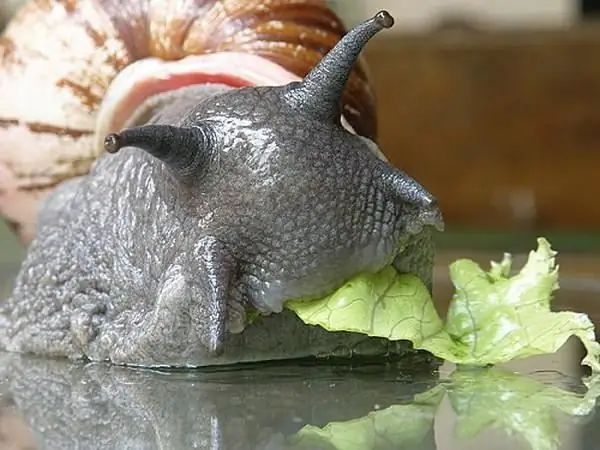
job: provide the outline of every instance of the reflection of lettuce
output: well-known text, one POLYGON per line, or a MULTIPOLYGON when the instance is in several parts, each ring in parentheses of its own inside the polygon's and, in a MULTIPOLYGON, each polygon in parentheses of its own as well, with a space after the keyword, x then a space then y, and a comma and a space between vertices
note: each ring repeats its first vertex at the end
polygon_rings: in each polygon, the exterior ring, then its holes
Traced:
POLYGON ((594 326, 586 315, 569 312, 550 312, 552 293, 558 288, 558 269, 555 263, 555 253, 545 239, 539 238, 537 251, 532 251, 525 266, 515 276, 510 276, 511 260, 509 254, 499 263, 493 263, 490 271, 484 271, 475 262, 465 259, 456 261, 450 267, 450 275, 455 291, 445 324, 438 315, 428 291, 417 277, 410 275, 400 275, 390 266, 377 273, 358 275, 328 297, 315 301, 290 301, 285 305, 294 312, 307 324, 321 326, 330 331, 351 331, 396 340, 411 340, 415 348, 426 350, 443 359, 460 364, 482 366, 540 354, 555 353, 573 334, 581 340, 588 353, 583 363, 600 372, 600 345, 595 341, 594 326))
POLYGON ((443 386, 437 386, 429 391, 415 396, 412 404, 396 405, 377 411, 372 412, 362 418, 345 422, 332 422, 321 428, 308 425, 301 429, 291 440, 293 448, 300 449, 306 448, 315 449, 350 450, 371 450, 383 448, 422 449, 427 436, 432 433, 435 414, 444 394, 443 386))
POLYGON ((448 396, 457 418, 455 433, 460 438, 472 438, 485 429, 492 427, 501 429, 510 435, 520 437, 529 443, 533 450, 550 450, 559 447, 559 434, 554 412, 559 411, 571 416, 585 416, 593 411, 598 394, 597 389, 591 389, 583 396, 512 373, 493 369, 488 370, 466 371, 457 370, 451 376, 451 381, 448 387, 448 396))
POLYGON ((413 405, 399 405, 371 413, 363 418, 346 422, 331 423, 322 428, 306 425, 290 440, 294 449, 371 450, 382 448, 421 448, 420 444, 433 427, 433 419, 445 391, 457 418, 455 432, 458 438, 466 439, 474 437, 486 429, 494 427, 527 442, 532 450, 554 450, 560 446, 558 429, 554 411, 560 411, 570 416, 587 416, 593 411, 596 399, 600 393, 597 389, 591 389, 583 396, 548 385, 524 376, 491 368, 475 370, 456 370, 450 377, 449 381, 434 388, 430 391, 415 397, 413 405))

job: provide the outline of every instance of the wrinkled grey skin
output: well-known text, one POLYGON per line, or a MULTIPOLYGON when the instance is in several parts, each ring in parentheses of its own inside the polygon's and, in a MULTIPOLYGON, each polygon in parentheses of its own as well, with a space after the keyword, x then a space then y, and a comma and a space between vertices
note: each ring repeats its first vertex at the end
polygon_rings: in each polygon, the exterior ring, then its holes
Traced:
POLYGON ((63 184, 44 205, 39 217, 37 235, 28 252, 10 299, 0 310, 0 346, 11 351, 143 365, 203 365, 297 357, 343 351, 370 354, 402 351, 405 346, 347 333, 332 333, 304 325, 283 307, 285 300, 318 298, 328 294, 358 272, 378 270, 394 262, 401 271, 417 274, 430 286, 433 260, 432 227, 441 227, 442 219, 434 198, 409 177, 379 158, 375 144, 345 130, 340 123, 339 98, 348 74, 364 42, 376 32, 374 18, 347 36, 303 82, 282 87, 229 89, 222 86, 182 88, 147 124, 107 138, 107 150, 117 154, 101 156, 88 176, 63 184), (257 311, 266 317, 246 327, 248 311, 257 311))
MULTIPOLYGON (((436 448, 433 425, 438 404, 400 407, 412 403, 414 396, 432 388, 437 383, 437 375, 431 375, 432 366, 409 358, 406 363, 381 365, 367 368, 324 366, 310 367, 304 366, 264 367, 260 370, 172 373, 167 374, 95 363, 75 364, 64 361, 25 358, 14 355, 0 355, 0 428, 5 417, 21 417, 26 422, 38 450, 73 449, 97 450, 114 449, 172 450, 196 449, 217 450, 327 450, 335 448, 327 443, 297 442, 295 435, 305 426, 323 427, 329 423, 359 420, 372 412, 375 404, 381 409, 396 405, 393 426, 375 427, 377 443, 372 449, 432 450, 436 448), (397 382, 399 374, 409 375, 418 382, 408 383, 397 382), (415 377, 416 369, 425 375, 415 377)), ((8 447, 0 434, 0 449, 8 447)), ((389 425, 390 413, 381 411, 389 425)))

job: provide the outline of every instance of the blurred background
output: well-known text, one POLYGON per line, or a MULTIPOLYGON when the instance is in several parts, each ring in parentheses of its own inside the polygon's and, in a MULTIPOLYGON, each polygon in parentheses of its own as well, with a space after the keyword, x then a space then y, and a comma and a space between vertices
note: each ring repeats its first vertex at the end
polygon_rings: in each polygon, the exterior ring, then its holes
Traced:
POLYGON ((600 172, 600 50, 600 25, 596 19, 600 2, 576 0, 424 0, 417 2, 405 0, 333 1, 334 7, 352 24, 382 8, 390 9, 398 21, 393 33, 382 33, 365 51, 380 106, 380 143, 390 159, 420 181, 439 198, 450 230, 441 240, 441 244, 463 245, 461 237, 471 246, 490 246, 505 250, 530 248, 532 235, 546 234, 561 248, 579 251, 597 251, 600 246, 596 231, 600 229, 600 208, 597 204, 597 177, 600 172))

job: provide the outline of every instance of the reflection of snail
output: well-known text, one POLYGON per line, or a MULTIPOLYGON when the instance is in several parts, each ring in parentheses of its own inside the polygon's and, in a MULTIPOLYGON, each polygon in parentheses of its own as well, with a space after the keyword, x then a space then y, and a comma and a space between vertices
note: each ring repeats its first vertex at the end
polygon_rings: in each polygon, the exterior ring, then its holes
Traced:
MULTIPOLYGON (((217 82, 232 85, 284 84, 298 77, 303 77, 316 62, 333 47, 345 31, 339 19, 328 9, 324 0, 276 0, 267 2, 255 0, 200 0, 183 2, 174 0, 115 0, 99 2, 91 0, 31 0, 17 13, 0 42, 0 213, 17 228, 24 242, 31 239, 38 201, 62 181, 87 173, 92 163, 102 151, 95 143, 94 133, 103 134, 121 128, 139 106, 156 94, 190 84, 217 82)), ((351 76, 343 98, 344 116, 358 133, 370 137, 375 135, 374 99, 366 78, 364 67, 359 64, 351 76)))
POLYGON ((433 367, 405 360, 399 365, 391 364, 362 367, 323 365, 277 365, 231 371, 176 373, 124 369, 101 364, 80 365, 62 361, 24 358, 18 355, 0 354, 0 390, 9 394, 15 401, 14 412, 23 416, 37 442, 44 448, 128 448, 163 449, 200 448, 293 450, 355 448, 363 450, 396 449, 434 450, 437 440, 455 448, 463 448, 462 441, 468 439, 471 448, 481 448, 491 437, 500 444, 519 443, 519 448, 538 449, 575 448, 561 439, 555 413, 561 410, 560 420, 563 425, 584 417, 591 418, 596 402, 597 388, 584 395, 570 391, 578 389, 571 379, 556 372, 552 380, 496 369, 458 369, 443 380, 431 374, 433 367), (413 382, 397 382, 399 373, 413 376, 413 382), (350 446, 335 446, 341 442, 354 444, 350 446), (445 394, 449 402, 440 406, 445 394))
MULTIPOLYGON (((321 427, 332 422, 363 422, 376 404, 381 412, 389 407, 406 410, 403 415, 387 416, 389 427, 377 429, 378 436, 386 443, 382 446, 364 446, 363 450, 395 448, 429 450, 436 449, 433 425, 437 404, 411 405, 413 397, 429 389, 435 382, 431 373, 433 367, 408 359, 397 365, 393 363, 366 367, 322 365, 293 365, 252 367, 230 371, 175 373, 123 369, 101 364, 82 365, 61 361, 22 358, 17 355, 0 355, 0 388, 14 397, 15 401, 41 448, 56 449, 82 448, 87 450, 116 448, 177 449, 303 450, 308 447, 291 444, 306 425, 321 427), (423 373, 419 383, 396 382, 398 373, 423 373), (391 438, 401 435, 403 445, 389 446, 391 438), (419 445, 407 446, 418 437, 419 445)), ((318 445, 307 448, 326 449, 330 447, 318 445)))

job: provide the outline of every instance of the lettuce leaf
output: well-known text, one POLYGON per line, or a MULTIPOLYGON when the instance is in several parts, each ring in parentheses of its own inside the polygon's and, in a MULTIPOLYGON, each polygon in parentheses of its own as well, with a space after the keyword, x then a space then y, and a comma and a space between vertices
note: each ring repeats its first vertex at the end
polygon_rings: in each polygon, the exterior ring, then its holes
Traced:
POLYGON ((553 294, 558 287, 558 267, 555 262, 556 252, 552 250, 547 240, 539 237, 537 251, 531 251, 527 262, 519 272, 511 276, 512 262, 510 255, 506 254, 501 262, 493 262, 488 272, 472 261, 464 258, 450 265, 450 277, 455 289, 446 320, 442 320, 426 287, 416 276, 398 273, 393 267, 387 267, 377 273, 363 273, 356 276, 332 294, 320 300, 306 301, 299 300, 287 302, 285 306, 295 312, 306 324, 320 326, 329 331, 349 331, 392 340, 410 340, 415 348, 425 350, 445 360, 463 365, 484 366, 536 355, 554 353, 572 336, 578 337, 588 352, 582 363, 600 373, 600 344, 596 341, 594 325, 585 314, 570 312, 552 312, 550 308, 553 294))

